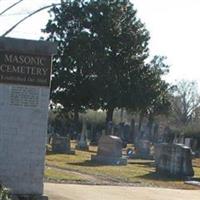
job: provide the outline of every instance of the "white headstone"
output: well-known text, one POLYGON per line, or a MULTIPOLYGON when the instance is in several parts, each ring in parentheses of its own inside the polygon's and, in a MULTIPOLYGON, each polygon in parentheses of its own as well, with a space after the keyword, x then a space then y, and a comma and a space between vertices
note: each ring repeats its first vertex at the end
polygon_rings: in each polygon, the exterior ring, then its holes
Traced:
POLYGON ((191 147, 191 138, 185 138, 185 146, 190 147, 191 147))
POLYGON ((85 120, 83 120, 82 125, 82 129, 80 139, 78 143, 78 146, 77 147, 81 149, 87 149, 88 148, 87 139, 88 135, 87 134, 87 124, 85 120))
POLYGON ((179 139, 179 143, 182 144, 184 144, 184 137, 181 136, 179 139))

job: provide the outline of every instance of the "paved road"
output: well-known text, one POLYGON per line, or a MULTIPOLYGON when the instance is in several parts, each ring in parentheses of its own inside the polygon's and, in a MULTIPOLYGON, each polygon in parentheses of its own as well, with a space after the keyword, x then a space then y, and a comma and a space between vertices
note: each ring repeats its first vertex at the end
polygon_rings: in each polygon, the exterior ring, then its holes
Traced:
POLYGON ((49 200, 200 200, 200 190, 182 190, 154 188, 137 187, 113 186, 97 186, 81 185, 65 184, 61 184, 45 183, 45 189, 44 187, 45 194, 49 196, 49 200))

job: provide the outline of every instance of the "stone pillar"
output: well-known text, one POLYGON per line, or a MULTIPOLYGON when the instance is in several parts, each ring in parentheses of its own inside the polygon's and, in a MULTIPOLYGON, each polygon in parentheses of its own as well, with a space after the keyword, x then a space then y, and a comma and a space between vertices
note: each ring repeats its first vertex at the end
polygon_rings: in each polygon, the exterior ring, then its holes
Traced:
POLYGON ((47 133, 47 125, 49 98, 50 86, 51 62, 52 55, 56 53, 56 46, 49 42, 7 38, 0 38, 0 161, 0 180, 6 187, 10 188, 13 194, 24 195, 34 195, 41 196, 43 193, 43 178, 44 170, 45 148, 47 133))
POLYGON ((85 120, 83 120, 82 125, 82 129, 81 133, 80 140, 79 140, 76 148, 82 150, 88 150, 89 148, 88 144, 87 143, 87 136, 88 138, 87 131, 87 124, 85 120))

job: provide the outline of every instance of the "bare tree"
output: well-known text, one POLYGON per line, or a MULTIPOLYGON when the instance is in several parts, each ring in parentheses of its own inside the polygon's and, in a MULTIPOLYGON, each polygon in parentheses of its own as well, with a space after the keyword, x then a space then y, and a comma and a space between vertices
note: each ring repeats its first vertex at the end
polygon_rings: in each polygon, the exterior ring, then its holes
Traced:
POLYGON ((182 125, 186 125, 190 122, 195 118, 195 114, 197 109, 200 105, 200 98, 199 94, 197 90, 198 86, 196 82, 192 81, 189 81, 183 80, 179 82, 178 82, 177 86, 175 89, 174 94, 172 98, 172 106, 173 114, 175 118, 176 122, 178 122, 182 124, 182 125))

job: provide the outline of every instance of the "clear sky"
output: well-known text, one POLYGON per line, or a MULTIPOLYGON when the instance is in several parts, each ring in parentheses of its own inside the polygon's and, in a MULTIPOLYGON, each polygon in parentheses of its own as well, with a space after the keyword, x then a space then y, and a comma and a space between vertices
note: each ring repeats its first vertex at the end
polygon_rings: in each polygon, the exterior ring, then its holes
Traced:
MULTIPOLYGON (((162 55, 168 57, 168 63, 170 66, 170 73, 167 79, 171 82, 182 79, 197 80, 200 84, 200 49, 199 51, 200 43, 200 0, 132 0, 138 12, 138 16, 145 24, 147 28, 150 32, 151 38, 149 47, 151 55, 162 55)), ((61 2, 58 0, 50 0, 46 1, 40 0, 24 0, 23 2, 2 16, 0 16, 0 34, 2 34, 10 27, 27 14, 34 10, 38 9, 38 8, 48 4, 61 2)), ((42 11, 21 24, 11 33, 7 36, 29 39, 39 39, 42 35, 41 30, 45 25, 48 19, 49 14, 45 11, 42 11)), ((18 0, 0 0, 0 12, 6 7, 18 0)))
POLYGON ((196 80, 200 82, 200 39, 200 0, 133 0, 134 4, 138 11, 138 15, 146 25, 147 29, 149 30, 151 35, 150 48, 152 54, 158 54, 163 55, 168 57, 168 63, 171 65, 170 70, 170 75, 168 79, 172 81, 176 79, 185 79, 196 80))

